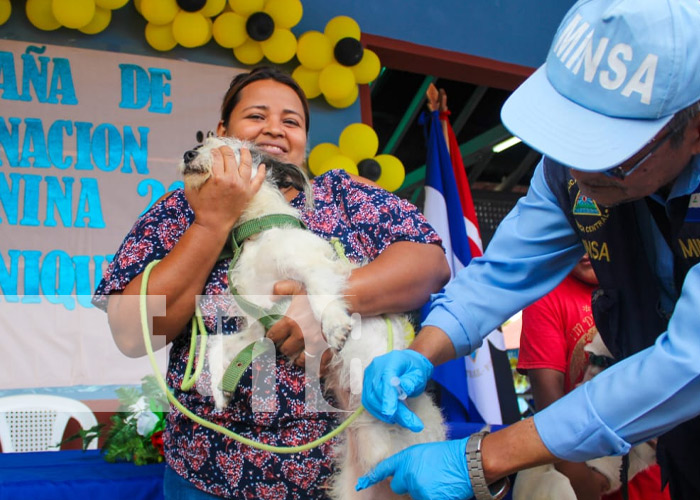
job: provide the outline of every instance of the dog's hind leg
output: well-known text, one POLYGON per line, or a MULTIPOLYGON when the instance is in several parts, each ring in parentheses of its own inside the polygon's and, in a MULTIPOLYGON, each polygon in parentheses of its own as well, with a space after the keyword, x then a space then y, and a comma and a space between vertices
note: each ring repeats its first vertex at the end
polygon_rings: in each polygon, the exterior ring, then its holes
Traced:
POLYGON ((330 497, 334 500, 410 500, 409 496, 395 494, 390 487, 390 478, 368 489, 357 492, 355 486, 359 477, 368 471, 361 470, 363 465, 366 461, 363 453, 367 451, 367 447, 358 446, 359 442, 367 437, 359 428, 351 428, 346 431, 344 439, 335 449, 336 454, 339 458, 335 461, 338 471, 334 477, 330 497))

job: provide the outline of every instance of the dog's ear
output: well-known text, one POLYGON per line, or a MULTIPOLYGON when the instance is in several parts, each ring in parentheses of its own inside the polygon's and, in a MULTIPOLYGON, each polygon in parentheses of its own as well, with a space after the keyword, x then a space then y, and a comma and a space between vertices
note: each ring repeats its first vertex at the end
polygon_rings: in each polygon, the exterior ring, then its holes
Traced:
POLYGON ((275 184, 280 189, 289 187, 293 187, 299 191, 306 191, 309 185, 309 181, 304 172, 300 168, 293 164, 280 161, 274 158, 265 155, 260 161, 266 165, 266 174, 269 180, 275 184))

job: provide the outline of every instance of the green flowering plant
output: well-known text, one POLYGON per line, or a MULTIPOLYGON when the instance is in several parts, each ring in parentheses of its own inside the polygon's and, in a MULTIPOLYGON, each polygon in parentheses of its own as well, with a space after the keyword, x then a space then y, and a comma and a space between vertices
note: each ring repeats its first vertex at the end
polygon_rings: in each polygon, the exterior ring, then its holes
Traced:
POLYGON ((153 375, 148 375, 143 378, 140 390, 134 387, 123 387, 116 390, 120 403, 117 413, 110 418, 112 424, 102 449, 105 459, 109 462, 130 461, 137 465, 159 463, 164 460, 163 443, 162 433, 165 427, 165 417, 169 408, 167 398, 153 375))

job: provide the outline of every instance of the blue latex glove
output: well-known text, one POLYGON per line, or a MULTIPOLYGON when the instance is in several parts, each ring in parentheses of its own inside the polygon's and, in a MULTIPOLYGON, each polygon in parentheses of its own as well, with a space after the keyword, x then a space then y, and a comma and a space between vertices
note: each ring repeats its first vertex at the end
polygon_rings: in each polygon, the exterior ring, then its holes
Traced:
POLYGON ((390 488, 397 494, 408 494, 415 500, 459 500, 471 498, 474 493, 469 479, 465 452, 468 438, 457 440, 414 445, 380 462, 375 469, 359 479, 356 487, 358 491, 369 487, 393 475, 390 488))
POLYGON ((424 355, 412 350, 395 350, 374 359, 365 371, 362 396, 362 405, 376 418, 387 423, 397 423, 415 432, 420 432, 424 427, 422 422, 403 402, 399 401, 399 392, 397 387, 391 384, 392 379, 398 377, 402 391, 409 397, 418 395, 424 391, 427 383, 433 372, 433 365, 424 355))

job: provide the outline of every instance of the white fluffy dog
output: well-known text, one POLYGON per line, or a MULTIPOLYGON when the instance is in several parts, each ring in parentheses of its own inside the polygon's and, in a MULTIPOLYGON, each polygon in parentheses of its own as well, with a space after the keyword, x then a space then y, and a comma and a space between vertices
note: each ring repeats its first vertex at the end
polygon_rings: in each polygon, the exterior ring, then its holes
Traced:
MULTIPOLYGON (((393 350, 406 348, 407 319, 399 315, 357 319, 353 321, 342 298, 351 271, 357 266, 340 257, 329 242, 296 224, 290 224, 265 230, 247 239, 233 268, 229 270, 229 286, 246 299, 265 309, 272 307, 274 303, 270 298, 274 284, 280 280, 291 279, 301 282, 305 287, 313 314, 320 322, 327 341, 335 355, 326 378, 326 384, 344 410, 358 408, 361 398, 362 372, 373 358, 389 350, 387 320, 393 327, 393 350)), ((385 424, 364 411, 343 434, 334 453, 338 469, 329 493, 336 500, 398 498, 391 491, 387 482, 361 492, 355 492, 356 480, 383 459, 413 444, 445 440, 445 428, 440 410, 426 394, 405 401, 426 425, 424 431, 418 434, 399 426, 385 424)), ((264 156, 246 143, 232 138, 209 136, 201 147, 186 153, 180 168, 188 185, 197 188, 209 177, 211 168, 211 150, 226 145, 232 148, 239 159, 240 147, 249 147, 253 156, 253 176, 260 162, 266 164, 266 180, 238 221, 237 227, 247 221, 271 214, 283 214, 299 218, 298 210, 288 205, 278 186, 291 185, 306 193, 307 202, 313 203, 309 182, 301 169, 264 156)), ((246 328, 234 335, 214 335, 208 359, 211 376, 211 391, 218 409, 227 405, 230 394, 223 393, 219 387, 226 368, 242 349, 264 336, 265 330, 259 322, 249 316, 246 328)), ((319 361, 307 356, 307 384, 309 379, 309 365, 319 361)))

